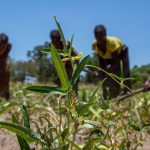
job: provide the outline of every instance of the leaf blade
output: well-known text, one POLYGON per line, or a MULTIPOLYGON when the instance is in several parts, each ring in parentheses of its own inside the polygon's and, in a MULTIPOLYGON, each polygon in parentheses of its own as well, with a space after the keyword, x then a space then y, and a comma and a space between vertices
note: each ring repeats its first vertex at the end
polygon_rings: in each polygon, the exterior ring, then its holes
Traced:
POLYGON ((57 19, 54 15, 54 19, 60 34, 63 41, 64 50, 67 49, 66 42, 63 32, 59 23, 57 20, 57 19))
POLYGON ((0 115, 8 111, 13 107, 19 105, 15 102, 10 102, 12 103, 9 102, 7 103, 6 103, 2 106, 0 108, 0 115))
POLYGON ((62 86, 62 88, 67 89, 69 89, 70 85, 69 80, 68 82, 68 77, 66 72, 64 64, 61 59, 57 52, 57 48, 56 50, 55 48, 51 43, 51 50, 52 58, 54 62, 58 75, 62 86))
POLYGON ((43 86, 29 86, 31 87, 27 87, 26 90, 35 91, 33 92, 47 93, 61 94, 64 95, 66 94, 67 90, 66 90, 62 88, 57 87, 43 86))
MULTIPOLYGON (((65 50, 57 49, 58 54, 64 56, 68 56, 69 55, 69 51, 67 50, 65 50)), ((45 48, 41 50, 42 52, 47 53, 51 53, 51 48, 45 48)))
POLYGON ((40 138, 42 137, 38 134, 34 132, 28 128, 21 126, 18 124, 5 121, 0 121, 0 128, 4 128, 10 131, 15 133, 27 141, 31 143, 36 142, 34 141, 38 141, 42 143, 46 143, 40 138))
POLYGON ((29 115, 27 109, 24 105, 21 105, 21 110, 23 114, 24 124, 24 126, 30 129, 30 122, 29 115))
MULTIPOLYGON (((26 141, 25 139, 24 139, 20 136, 16 134, 20 147, 21 150, 30 150, 30 146, 29 145, 26 141)), ((13 118, 13 122, 19 124, 19 123, 16 117, 15 116, 14 114, 12 117, 13 118)))
POLYGON ((78 78, 86 63, 88 61, 89 55, 84 58, 82 60, 73 74, 71 81, 70 80, 71 85, 75 84, 75 82, 76 82, 78 78))

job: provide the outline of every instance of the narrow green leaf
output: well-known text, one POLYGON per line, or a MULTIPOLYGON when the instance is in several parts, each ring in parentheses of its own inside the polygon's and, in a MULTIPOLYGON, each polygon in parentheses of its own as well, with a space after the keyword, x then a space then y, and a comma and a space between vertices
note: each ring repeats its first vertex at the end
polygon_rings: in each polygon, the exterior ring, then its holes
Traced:
POLYGON ((29 115, 27 109, 24 105, 21 105, 21 110, 23 114, 24 126, 28 128, 30 128, 30 122, 29 115))
POLYGON ((95 109, 91 107, 92 108, 89 108, 92 113, 98 118, 101 119, 100 115, 99 114, 95 109))
POLYGON ((138 131, 141 131, 141 128, 135 125, 130 125, 130 128, 131 126, 134 130, 138 131))
POLYGON ((138 149, 139 145, 141 149, 142 146, 143 148, 143 143, 140 143, 140 142, 136 144, 133 149, 135 150, 138 149))
POLYGON ((96 142, 99 140, 97 139, 91 139, 90 141, 86 142, 86 143, 82 150, 91 150, 96 142))
POLYGON ((69 150, 69 144, 67 144, 58 148, 54 148, 53 150, 69 150))
POLYGON ((40 128, 37 122, 35 121, 31 121, 31 123, 35 125, 37 129, 37 133, 41 135, 42 137, 42 133, 40 128))
POLYGON ((89 124, 93 126, 98 126, 99 124, 99 122, 90 120, 85 120, 83 121, 87 124, 89 124))
POLYGON ((4 128, 10 131, 15 133, 27 141, 31 143, 32 142, 38 141, 42 143, 46 143, 40 138, 42 137, 38 134, 34 132, 28 128, 21 126, 18 124, 4 121, 0 121, 0 128, 4 128))
POLYGON ((92 102, 95 95, 99 89, 99 87, 100 89, 103 83, 104 83, 105 79, 101 81, 98 83, 98 85, 92 94, 89 99, 89 102, 92 102))
POLYGON ((29 86, 31 87, 27 87, 26 89, 31 91, 43 93, 49 93, 58 94, 65 95, 67 92, 67 90, 57 87, 43 86, 29 86))
MULTIPOLYGON (((20 147, 21 150, 30 150, 30 146, 29 145, 23 138, 16 134, 20 147)), ((11 116, 13 117, 13 122, 19 124, 19 123, 17 119, 15 116, 16 115, 11 116)))
POLYGON ((150 124, 144 124, 142 127, 142 129, 146 127, 150 127, 150 124))
POLYGON ((48 123, 48 127, 52 127, 53 126, 49 119, 44 116, 40 116, 39 119, 42 123, 42 119, 46 121, 48 123))
POLYGON ((61 133, 62 132, 58 132, 57 135, 57 137, 59 145, 63 145, 64 143, 61 133))
POLYGON ((100 145, 94 148, 98 148, 98 150, 112 150, 110 149, 104 145, 100 145))
POLYGON ((98 128, 94 129, 94 130, 90 132, 90 137, 99 138, 104 137, 104 133, 98 128))
POLYGON ((88 112, 89 108, 95 103, 87 103, 81 104, 80 102, 80 104, 76 106, 76 110, 79 116, 81 116, 88 112))
POLYGON ((76 143, 71 141, 72 140, 67 139, 68 142, 74 146, 75 149, 76 147, 76 150, 81 150, 81 149, 76 143))
MULTIPOLYGON (((46 137, 49 132, 51 135, 54 130, 57 134, 57 128, 55 127, 49 127, 47 131, 43 133, 45 134, 41 135, 44 137, 46 137)), ((53 141, 53 138, 51 138, 51 141, 53 141)))
POLYGON ((7 103, 6 103, 2 106, 0 108, 0 115, 8 111, 13 107, 19 105, 15 102, 10 102, 12 103, 9 102, 7 103))
POLYGON ((56 23, 58 29, 60 33, 61 37, 63 41, 64 50, 66 50, 67 49, 66 42, 63 32, 60 25, 55 16, 54 15, 54 19, 56 23))
POLYGON ((117 134, 122 132, 123 129, 124 131, 123 126, 121 126, 115 130, 114 135, 118 135, 117 134))
POLYGON ((68 79, 68 78, 65 68, 64 64, 61 59, 57 52, 57 51, 53 45, 51 43, 51 50, 52 58, 53 60, 58 74, 62 87, 63 88, 68 90, 70 86, 68 79))
MULTIPOLYGON (((49 119, 44 116, 40 116, 42 117, 39 117, 39 119, 42 123, 42 120, 45 120, 48 124, 48 128, 49 128, 47 132, 46 131, 45 136, 49 131, 50 138, 52 142, 53 138, 53 130, 50 128, 53 128, 53 126, 50 121, 49 119)), ((57 133, 57 128, 56 131, 57 133)))
POLYGON ((103 69, 99 67, 92 65, 86 65, 86 67, 94 68, 100 71, 101 71, 110 77, 115 81, 117 81, 115 82, 119 84, 121 79, 123 78, 121 78, 116 75, 112 73, 109 73, 103 69))
MULTIPOLYGON (((67 50, 65 50, 57 49, 58 55, 67 56, 69 55, 69 51, 67 50)), ((51 48, 45 48, 40 51, 47 53, 51 53, 51 48)))
POLYGON ((68 128, 64 128, 63 132, 61 133, 63 140, 65 140, 69 133, 69 129, 68 128))
POLYGON ((77 80, 80 74, 88 60, 89 56, 89 55, 84 58, 82 60, 75 71, 74 71, 71 81, 70 80, 71 85, 75 84, 75 83, 77 80))
POLYGON ((71 57, 72 47, 73 40, 74 36, 74 33, 71 38, 69 51, 69 57, 71 57))

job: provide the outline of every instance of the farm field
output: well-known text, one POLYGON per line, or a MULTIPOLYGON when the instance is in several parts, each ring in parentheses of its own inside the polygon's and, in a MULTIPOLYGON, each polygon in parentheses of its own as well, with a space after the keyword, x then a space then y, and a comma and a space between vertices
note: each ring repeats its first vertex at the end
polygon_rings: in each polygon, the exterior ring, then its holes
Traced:
MULTIPOLYGON (((72 113, 74 116, 78 116, 78 123, 81 129, 77 131, 74 139, 74 143, 78 144, 81 149, 85 147, 85 143, 93 139, 99 139, 94 142, 95 147, 96 145, 100 149, 129 149, 148 150, 149 146, 150 130, 149 126, 150 122, 149 123, 150 96, 149 92, 139 94, 131 97, 123 101, 118 104, 116 100, 112 100, 108 102, 101 100, 101 91, 100 89, 96 91, 93 97, 92 104, 89 105, 91 96, 97 87, 96 85, 88 84, 80 84, 79 89, 78 101, 73 104, 81 107, 74 106, 75 108, 72 113)), ((16 102, 25 105, 29 113, 31 129, 36 132, 37 128, 35 123, 36 121, 42 133, 47 129, 48 123, 44 120, 40 120, 39 117, 47 117, 53 126, 56 126, 55 118, 60 124, 60 115, 57 96, 45 94, 37 93, 30 91, 24 89, 30 85, 24 85, 17 83, 19 84, 11 84, 11 100, 8 102, 16 102), (47 111, 48 112, 52 115, 48 115, 47 111)), ((15 134, 8 131, 9 130, 0 129, 0 149, 11 150, 15 150, 20 149, 17 139, 15 134)), ((23 117, 18 106, 12 107, 0 116, 0 120, 12 121, 12 114, 15 114, 21 124, 23 121, 23 117)), ((61 98, 62 107, 61 114, 61 125, 62 131, 65 126, 65 122, 69 119, 66 116, 66 112, 63 108, 65 104, 65 98, 63 95, 61 98)), ((31 148, 41 149, 41 146, 37 145, 31 144, 31 148)), ((75 123, 71 121, 69 130, 71 130, 75 123)), ((71 140, 73 132, 70 131, 68 137, 71 140)), ((1 107, 4 103, 8 103, 5 101, 1 101, 1 107)), ((73 149, 80 149, 75 146, 73 149)))
POLYGON ((150 2, 120 1, 116 3, 109 1, 86 1, 86 6, 84 1, 31 1, 27 0, 22 2, 15 1, 5 1, 1 2, 1 6, 0 43, 0 150, 150 150, 150 77, 149 46, 150 22, 148 19, 150 12, 150 2))

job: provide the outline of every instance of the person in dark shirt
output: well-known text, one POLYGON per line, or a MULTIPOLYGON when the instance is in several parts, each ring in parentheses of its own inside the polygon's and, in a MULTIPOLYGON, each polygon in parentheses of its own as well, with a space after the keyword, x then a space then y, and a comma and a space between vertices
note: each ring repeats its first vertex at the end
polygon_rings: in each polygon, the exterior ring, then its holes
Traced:
MULTIPOLYGON (((112 73, 118 76, 121 76, 121 67, 120 62, 122 61, 123 70, 123 74, 124 78, 129 78, 130 76, 129 62, 128 53, 128 48, 121 40, 116 37, 111 36, 107 36, 107 32, 105 26, 103 25, 97 25, 94 30, 95 40, 92 46, 92 48, 95 52, 98 57, 99 60, 99 64, 101 68, 110 73, 112 73)), ((120 93, 120 91, 121 89, 119 84, 117 83, 110 77, 104 73, 102 72, 100 72, 99 77, 102 79, 106 78, 106 79, 103 84, 103 95, 104 99, 108 99, 117 97, 120 93)), ((131 88, 131 86, 130 81, 125 81, 124 84, 131 88)), ((128 90, 125 88, 123 92, 124 92, 124 95, 128 90)))
POLYGON ((9 64, 8 55, 10 51, 11 47, 11 43, 10 45, 8 37, 6 34, 2 33, 1 35, 0 33, 0 97, 4 97, 3 98, 9 99, 10 96, 9 91, 9 78, 10 74, 9 69, 9 64))
MULTIPOLYGON (((52 30, 50 33, 51 44, 52 44, 54 45, 56 49, 63 50, 64 50, 64 47, 63 42, 60 35, 59 30, 55 29, 56 30, 52 30)), ((71 79, 73 71, 73 69, 70 61, 65 61, 67 62, 64 62, 65 67, 68 77, 69 81, 71 79)), ((77 94, 78 91, 78 85, 79 79, 74 86, 73 88, 77 94)), ((71 56, 76 56, 77 54, 75 50, 74 51, 74 47, 73 49, 72 47, 71 56)), ((58 77, 57 80, 55 82, 56 85, 59 86, 60 86, 60 81, 58 77)), ((70 47, 70 42, 68 42, 66 44, 68 50, 70 47)), ((78 64, 78 60, 76 63, 78 64)), ((61 58, 63 59, 62 55, 61 58)))
POLYGON ((150 90, 150 77, 148 77, 144 84, 144 87, 145 91, 150 90))

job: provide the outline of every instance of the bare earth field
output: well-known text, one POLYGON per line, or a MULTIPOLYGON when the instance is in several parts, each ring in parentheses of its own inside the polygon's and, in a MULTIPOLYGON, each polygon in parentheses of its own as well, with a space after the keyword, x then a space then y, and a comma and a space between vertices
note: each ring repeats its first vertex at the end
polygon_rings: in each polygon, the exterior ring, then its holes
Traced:
MULTIPOLYGON (((0 128, 0 150, 20 150, 19 144, 18 143, 17 138, 15 134, 8 131, 0 128)), ((24 96, 24 95, 23 91, 22 93, 16 94, 15 97, 18 101, 21 99, 25 100, 25 101, 30 107, 31 109, 31 106, 34 106, 35 108, 39 108, 39 107, 44 105, 45 106, 50 109, 49 110, 49 111, 53 110, 50 104, 53 102, 53 101, 50 103, 49 104, 47 98, 43 98, 43 100, 40 96, 40 100, 42 99, 41 103, 39 103, 39 99, 38 95, 32 95, 24 96), (30 100, 29 102, 28 99, 31 99, 34 103, 32 104, 30 100), (35 106, 36 104, 36 107, 35 106)), ((146 133, 146 129, 145 132, 142 132, 143 142, 143 147, 138 147, 137 150, 150 150, 150 133, 146 133)), ((32 109, 30 116, 30 119, 33 120, 38 120, 39 116, 40 116, 43 114, 39 111, 34 112, 32 109)), ((12 115, 13 109, 12 112, 10 111, 0 116, 0 120, 5 120, 10 121, 11 118, 9 117, 12 115)), ((144 116, 146 119, 147 122, 145 124, 150 121, 149 120, 149 117, 148 118, 148 120, 146 117, 148 116, 150 116, 142 111, 141 116, 144 116)), ((138 108, 143 110, 143 108, 141 107, 141 103, 137 103, 138 108)), ((32 144, 30 145, 32 150, 35 150, 35 146, 32 144)), ((127 105, 123 106, 125 107, 121 107, 122 109, 123 110, 127 110, 124 108, 127 108, 124 106, 129 106, 127 105)), ((84 142, 84 139, 81 139, 79 143, 82 142, 84 142)), ((126 115, 127 117, 127 111, 124 113, 124 117, 126 115)), ((114 109, 117 113, 117 110, 119 113, 118 109, 114 109)), ((78 144, 78 139, 76 139, 75 140, 78 144)), ((150 99, 150 97, 149 95, 147 99, 150 99)), ((94 88, 90 86, 90 90, 92 88, 94 88)), ((86 97, 87 96, 86 93, 84 93, 86 97)), ((88 86, 85 86, 85 90, 87 87, 88 86)), ((142 97, 140 102, 143 100, 142 97)), ((120 112, 123 114, 124 111, 120 112)), ((57 114, 53 114, 54 116, 57 114)), ((51 111, 54 112, 56 111, 51 111)), ((135 144, 137 143, 132 143, 135 144)), ((113 112, 113 108, 112 111, 113 112)), ((36 150, 38 150, 37 148, 36 150)), ((132 150, 131 148, 130 150, 132 150)))

